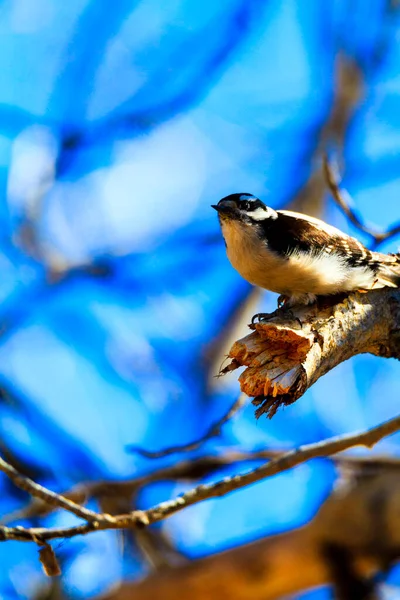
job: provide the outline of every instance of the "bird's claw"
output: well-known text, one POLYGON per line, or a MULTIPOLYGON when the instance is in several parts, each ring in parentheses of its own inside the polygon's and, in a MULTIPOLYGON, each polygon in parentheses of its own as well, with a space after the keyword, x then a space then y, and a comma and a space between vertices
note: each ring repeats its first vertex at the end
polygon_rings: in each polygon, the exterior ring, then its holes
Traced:
POLYGON ((294 318, 295 318, 291 310, 284 307, 285 306, 279 306, 274 312, 268 313, 256 313, 252 318, 252 325, 258 318, 258 322, 263 321, 267 321, 274 318, 284 318, 288 316, 294 318))
POLYGON ((276 316, 276 312, 269 313, 265 313, 259 312, 261 313, 257 313, 252 317, 251 322, 251 324, 254 325, 257 319, 258 322, 265 321, 266 321, 276 316))
POLYGON ((251 323, 254 324, 257 318, 259 323, 261 321, 266 321, 276 317, 281 318, 290 311, 284 308, 288 300, 288 297, 282 294, 278 297, 277 304, 278 307, 276 311, 269 313, 256 313, 252 318, 251 323))
POLYGON ((253 325, 257 322, 259 323, 263 321, 267 321, 275 318, 286 319, 291 319, 298 322, 302 329, 302 323, 300 319, 296 316, 290 308, 285 307, 282 303, 277 309, 277 310, 271 313, 257 313, 253 316, 251 320, 251 324, 253 325))

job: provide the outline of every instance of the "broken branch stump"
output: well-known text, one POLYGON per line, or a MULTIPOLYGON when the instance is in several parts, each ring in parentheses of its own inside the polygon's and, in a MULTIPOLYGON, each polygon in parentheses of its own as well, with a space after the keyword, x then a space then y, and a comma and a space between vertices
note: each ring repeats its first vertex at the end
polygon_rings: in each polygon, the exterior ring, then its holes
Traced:
POLYGON ((354 293, 333 304, 325 301, 311 306, 298 306, 286 312, 276 311, 270 320, 262 321, 250 326, 252 333, 234 343, 229 353, 232 362, 221 372, 224 373, 242 366, 246 367, 239 378, 241 390, 254 399, 253 404, 257 405, 256 416, 266 413, 271 418, 280 406, 291 404, 303 395, 307 389, 321 377, 340 363, 360 353, 369 353, 384 357, 400 358, 400 290, 384 289, 363 293, 354 293))

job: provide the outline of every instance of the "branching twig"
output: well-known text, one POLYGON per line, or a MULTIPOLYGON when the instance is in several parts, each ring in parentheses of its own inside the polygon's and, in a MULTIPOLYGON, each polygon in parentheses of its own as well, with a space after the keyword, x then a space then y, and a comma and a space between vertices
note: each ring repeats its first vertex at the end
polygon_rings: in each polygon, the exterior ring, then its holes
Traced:
MULTIPOLYGON (((33 541, 37 543, 43 543, 49 540, 59 538, 69 538, 99 530, 143 527, 167 518, 185 508, 205 500, 222 496, 292 468, 313 458, 329 456, 359 445, 371 447, 383 438, 400 430, 400 415, 361 433, 339 436, 320 442, 303 446, 296 450, 290 451, 277 458, 243 474, 231 476, 217 482, 204 485, 200 485, 172 500, 161 503, 147 510, 141 511, 135 511, 129 514, 112 517, 99 514, 96 521, 73 527, 53 529, 41 528, 7 527, 0 527, 0 540, 33 541)), ((55 494, 46 490, 51 498, 55 494)))
MULTIPOLYGON (((258 450, 249 452, 241 451, 231 451, 219 456, 207 456, 181 461, 173 465, 164 467, 143 475, 122 481, 114 481, 84 482, 67 491, 63 492, 62 497, 81 503, 86 502, 91 498, 102 500, 106 498, 131 498, 141 489, 147 485, 162 481, 196 481, 228 466, 245 462, 273 459, 283 454, 284 450, 258 450)), ((0 520, 0 525, 6 525, 13 521, 45 516, 54 510, 59 506, 50 506, 47 501, 35 498, 32 502, 18 510, 3 516, 0 520)))
POLYGON ((175 453, 188 452, 196 450, 207 441, 220 435, 222 426, 238 412, 246 402, 246 396, 242 393, 225 414, 217 421, 211 425, 203 436, 198 439, 187 444, 185 444, 168 447, 158 451, 151 451, 132 445, 127 447, 129 450, 149 459, 156 459, 165 457, 175 453))
POLYGON ((66 498, 61 495, 51 491, 30 479, 30 478, 19 473, 15 468, 0 457, 0 471, 4 472, 16 486, 30 494, 32 496, 46 502, 51 506, 62 508, 85 520, 90 522, 95 521, 99 521, 99 516, 101 522, 105 524, 109 522, 108 515, 100 515, 95 512, 85 508, 66 498))
POLYGON ((361 231, 371 237, 373 242, 374 249, 380 244, 397 235, 400 233, 400 222, 394 225, 385 231, 374 230, 371 226, 367 226, 357 214, 352 207, 352 201, 347 191, 339 187, 339 179, 333 167, 329 162, 327 155, 323 154, 323 166, 325 178, 334 200, 350 221, 354 225, 361 231))

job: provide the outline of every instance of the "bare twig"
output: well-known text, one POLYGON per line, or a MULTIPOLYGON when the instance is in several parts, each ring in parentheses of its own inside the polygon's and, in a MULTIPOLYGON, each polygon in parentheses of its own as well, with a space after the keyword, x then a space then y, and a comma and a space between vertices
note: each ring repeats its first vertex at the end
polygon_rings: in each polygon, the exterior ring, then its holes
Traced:
MULTIPOLYGON (((67 491, 63 492, 63 497, 79 503, 85 503, 91 498, 96 498, 103 501, 107 498, 117 498, 121 499, 132 498, 140 489, 152 483, 163 481, 196 481, 225 467, 244 462, 257 461, 275 458, 282 455, 285 451, 272 449, 270 450, 259 450, 247 452, 231 451, 220 456, 207 456, 181 461, 173 465, 164 467, 143 475, 122 481, 114 481, 84 482, 67 491)), ((45 500, 35 498, 32 502, 18 510, 3 516, 0 520, 0 524, 6 525, 13 521, 45 516, 59 507, 54 505, 50 506, 45 500)))
POLYGON ((330 164, 327 155, 323 154, 323 167, 326 182, 336 203, 351 222, 354 225, 361 231, 372 238, 373 246, 375 248, 380 244, 397 235, 400 233, 400 222, 394 225, 385 231, 379 231, 371 227, 366 225, 352 207, 352 201, 347 191, 339 187, 339 178, 332 164, 330 164))
POLYGON ((292 468, 312 458, 329 456, 345 450, 352 447, 361 445, 371 447, 381 439, 396 432, 400 429, 400 415, 392 419, 361 433, 339 436, 316 443, 303 446, 296 450, 290 451, 275 459, 270 461, 255 469, 241 475, 235 475, 214 483, 198 486, 175 499, 161 504, 144 512, 151 523, 166 518, 185 507, 195 504, 203 500, 221 496, 292 468))
POLYGON ((85 508, 66 498, 61 495, 51 491, 30 479, 30 478, 19 473, 15 468, 0 457, 0 470, 6 474, 16 486, 30 494, 32 496, 48 503, 49 505, 64 509, 85 520, 90 522, 94 521, 98 522, 99 520, 104 523, 108 522, 108 515, 100 515, 95 512, 85 508))
POLYGON ((122 490, 134 493, 139 489, 151 483, 170 480, 174 481, 185 480, 190 481, 197 480, 216 471, 217 470, 237 463, 269 459, 273 459, 281 455, 285 452, 281 450, 256 450, 247 452, 232 451, 220 456, 206 456, 178 462, 174 465, 164 467, 136 478, 127 481, 103 482, 90 484, 87 493, 91 496, 98 496, 112 492, 120 494, 122 490))
MULTIPOLYGON (((282 472, 288 470, 313 458, 329 456, 356 446, 365 446, 370 448, 383 438, 400 430, 400 415, 364 432, 334 437, 317 443, 307 445, 285 453, 281 456, 243 474, 235 475, 213 483, 198 486, 172 500, 161 503, 147 510, 142 511, 138 510, 128 514, 112 517, 98 514, 98 520, 74 527, 50 529, 44 528, 0 527, 0 540, 33 541, 37 543, 44 543, 49 540, 59 538, 69 538, 99 530, 143 527, 165 519, 187 507, 208 499, 219 497, 282 472)), ((51 498, 55 494, 46 490, 51 498)))
POLYGON ((40 548, 39 553, 39 559, 42 565, 45 574, 50 577, 57 576, 61 575, 61 569, 54 551, 50 545, 46 543, 40 548))
POLYGON ((207 441, 220 435, 222 426, 229 420, 242 408, 246 401, 246 396, 242 393, 235 401, 226 413, 217 421, 210 426, 204 435, 198 439, 187 444, 185 444, 168 447, 158 451, 151 451, 135 446, 128 446, 129 450, 149 459, 156 459, 165 457, 175 453, 188 452, 196 450, 207 441))

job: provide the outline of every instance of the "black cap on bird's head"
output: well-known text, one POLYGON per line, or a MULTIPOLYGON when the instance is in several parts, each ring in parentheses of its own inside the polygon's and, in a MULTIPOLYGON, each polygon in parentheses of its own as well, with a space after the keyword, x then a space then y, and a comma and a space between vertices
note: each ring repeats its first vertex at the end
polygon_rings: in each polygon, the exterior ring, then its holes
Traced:
POLYGON ((218 212, 220 219, 225 220, 232 219, 246 221, 259 221, 270 217, 277 214, 269 208, 259 199, 252 194, 244 193, 235 193, 222 198, 217 205, 210 205, 218 212))

